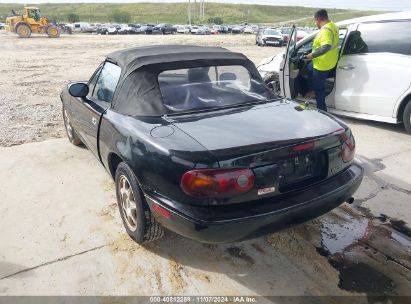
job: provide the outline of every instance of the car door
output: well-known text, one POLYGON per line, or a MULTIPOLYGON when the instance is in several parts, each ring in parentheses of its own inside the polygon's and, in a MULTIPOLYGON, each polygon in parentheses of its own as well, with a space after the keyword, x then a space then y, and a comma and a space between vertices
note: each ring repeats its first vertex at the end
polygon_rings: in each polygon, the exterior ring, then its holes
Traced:
POLYGON ((294 25, 291 32, 289 42, 288 40, 287 46, 282 63, 280 65, 279 78, 280 82, 281 96, 288 98, 292 98, 292 94, 290 85, 291 65, 290 58, 293 53, 294 53, 296 46, 297 39, 296 34, 296 29, 295 25, 294 25))
POLYGON ((117 65, 106 61, 102 66, 98 68, 89 82, 89 95, 85 98, 76 98, 76 102, 72 102, 72 107, 73 117, 75 117, 75 128, 83 141, 90 150, 98 157, 98 130, 101 118, 105 111, 111 106, 111 102, 120 76, 121 70, 117 65))
POLYGON ((392 117, 395 104, 400 95, 408 89, 411 80, 403 76, 407 75, 410 67, 405 64, 406 55, 410 55, 411 47, 411 21, 391 21, 389 22, 378 22, 359 24, 356 30, 350 32, 341 57, 337 66, 336 74, 335 109, 340 110, 387 117, 392 117))

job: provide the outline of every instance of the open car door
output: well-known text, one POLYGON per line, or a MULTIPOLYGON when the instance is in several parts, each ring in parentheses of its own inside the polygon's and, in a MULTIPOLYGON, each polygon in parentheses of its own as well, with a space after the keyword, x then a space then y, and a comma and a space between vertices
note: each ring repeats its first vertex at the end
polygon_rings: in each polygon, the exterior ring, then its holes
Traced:
POLYGON ((296 46, 297 38, 297 32, 296 27, 297 26, 293 25, 292 31, 288 42, 285 54, 284 54, 282 63, 281 63, 279 75, 281 97, 292 98, 291 92, 290 83, 290 72, 291 70, 290 59, 295 50, 296 46))

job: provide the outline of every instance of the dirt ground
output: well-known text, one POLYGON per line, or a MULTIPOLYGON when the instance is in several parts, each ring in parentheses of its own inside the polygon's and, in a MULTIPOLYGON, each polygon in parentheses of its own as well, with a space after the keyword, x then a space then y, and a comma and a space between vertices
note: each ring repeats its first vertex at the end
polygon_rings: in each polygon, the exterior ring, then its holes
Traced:
MULTIPOLYGON (((106 54, 117 49, 146 44, 195 44, 221 46, 243 53, 257 64, 261 59, 282 50, 278 48, 261 48, 254 45, 254 36, 112 36, 72 35, 53 40, 38 36, 24 41, 0 30, 0 198, 0 295, 258 295, 262 296, 361 295, 356 301, 367 304, 367 296, 411 295, 411 170, 409 162, 411 155, 411 137, 399 126, 345 119, 353 130, 357 141, 357 160, 367 170, 364 182, 355 196, 356 202, 352 205, 345 204, 325 216, 292 229, 245 242, 221 245, 204 245, 168 232, 161 241, 141 247, 130 240, 123 229, 116 205, 113 181, 87 149, 71 146, 64 134, 59 96, 62 87, 69 81, 87 80, 106 54)), ((289 299, 275 298, 276 303, 285 303, 289 299)), ((328 298, 317 301, 331 302, 328 298)))

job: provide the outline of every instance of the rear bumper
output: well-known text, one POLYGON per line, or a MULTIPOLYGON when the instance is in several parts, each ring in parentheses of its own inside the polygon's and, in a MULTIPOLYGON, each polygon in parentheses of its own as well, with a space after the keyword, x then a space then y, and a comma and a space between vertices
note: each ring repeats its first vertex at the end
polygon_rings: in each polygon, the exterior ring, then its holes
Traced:
POLYGON ((253 238, 305 222, 324 214, 337 207, 349 199, 360 186, 363 176, 363 169, 359 166, 354 164, 343 172, 329 179, 302 191, 284 196, 279 199, 266 199, 242 204, 226 206, 195 206, 179 205, 155 194, 145 195, 151 210, 154 202, 170 212, 171 218, 166 218, 153 211, 153 213, 157 220, 165 227, 184 236, 201 242, 212 243, 223 243, 239 241, 253 238))

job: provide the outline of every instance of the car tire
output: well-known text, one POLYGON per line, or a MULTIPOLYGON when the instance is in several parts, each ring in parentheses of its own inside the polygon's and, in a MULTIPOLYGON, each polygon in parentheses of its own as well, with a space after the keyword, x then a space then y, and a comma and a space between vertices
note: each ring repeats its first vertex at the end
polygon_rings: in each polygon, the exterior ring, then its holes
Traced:
POLYGON ((82 144, 82 141, 81 141, 72 125, 71 126, 70 118, 65 107, 64 108, 64 104, 62 108, 64 124, 67 136, 70 142, 71 143, 76 146, 78 146, 82 144))
POLYGON ((406 130, 410 135, 411 133, 411 100, 410 100, 405 107, 403 114, 403 120, 404 126, 406 130))
POLYGON ((156 221, 145 200, 134 173, 126 163, 123 162, 118 165, 115 176, 116 192, 118 207, 123 224, 129 236, 138 244, 148 243, 156 240, 160 238, 164 235, 164 228, 156 221))

